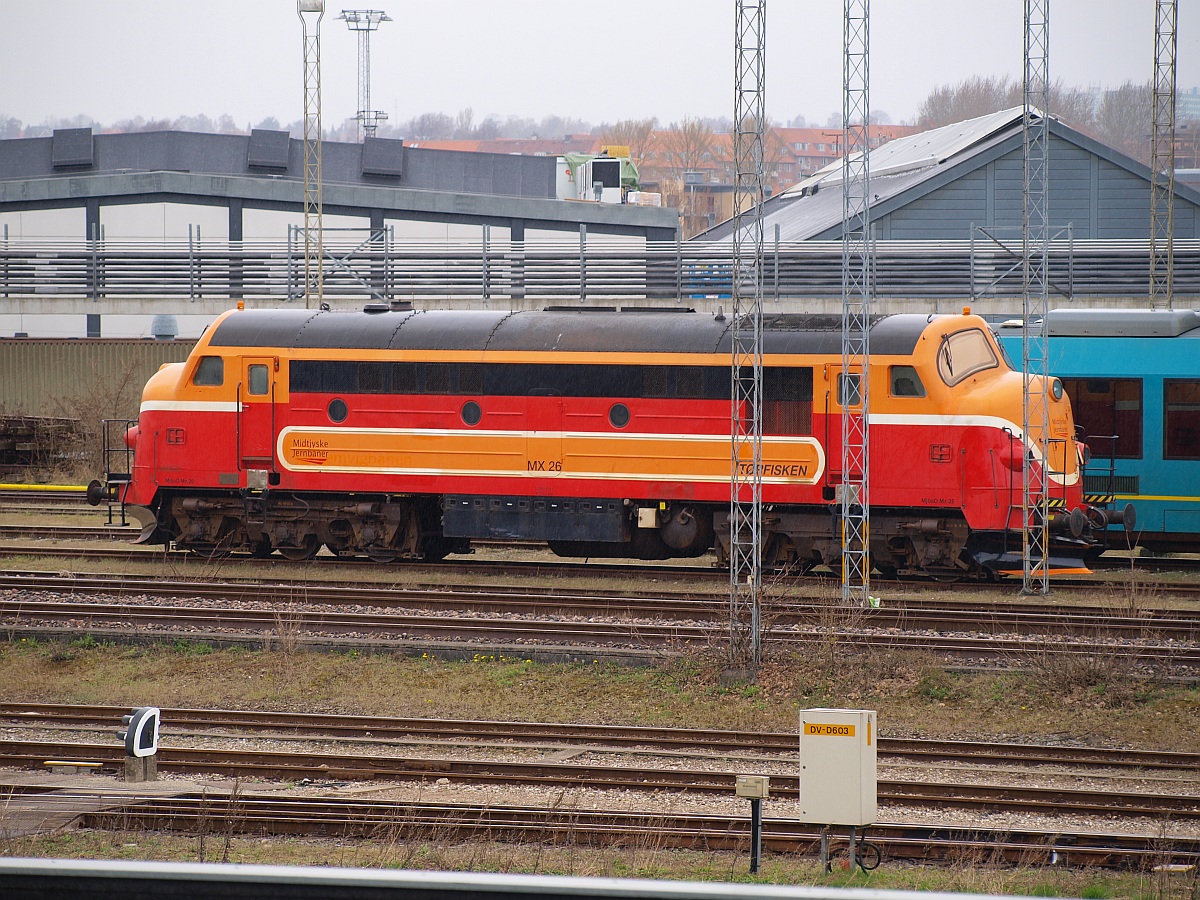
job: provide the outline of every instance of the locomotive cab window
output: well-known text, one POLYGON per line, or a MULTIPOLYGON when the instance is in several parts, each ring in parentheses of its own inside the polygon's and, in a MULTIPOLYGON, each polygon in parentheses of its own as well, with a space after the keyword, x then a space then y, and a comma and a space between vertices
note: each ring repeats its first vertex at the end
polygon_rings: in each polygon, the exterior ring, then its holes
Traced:
POLYGON ((890 392, 893 397, 914 397, 918 398, 926 396, 925 388, 915 367, 904 365, 890 367, 889 373, 890 377, 890 392))
POLYGON ((200 360, 192 379, 193 386, 223 386, 223 358, 218 356, 204 356, 200 360))
POLYGON ((999 359, 993 345, 984 332, 979 329, 966 329, 943 337, 937 356, 938 371, 944 382, 949 386, 957 385, 973 374, 999 366, 999 359))
POLYGON ((247 381, 247 390, 250 395, 261 396, 268 394, 269 390, 268 366, 261 364, 253 364, 248 366, 247 381))

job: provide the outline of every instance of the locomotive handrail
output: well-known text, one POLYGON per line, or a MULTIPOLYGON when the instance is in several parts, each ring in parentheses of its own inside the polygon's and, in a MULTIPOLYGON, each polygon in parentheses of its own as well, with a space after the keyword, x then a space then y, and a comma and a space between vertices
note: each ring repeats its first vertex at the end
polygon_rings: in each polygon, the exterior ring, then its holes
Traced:
MULTIPOLYGON (((620 238, 461 241, 347 240, 332 232, 324 244, 330 262, 324 277, 328 297, 361 299, 564 298, 583 303, 589 298, 687 300, 730 296, 732 271, 731 246, 712 242, 653 242, 620 238)), ((303 256, 299 242, 202 240, 9 240, 0 245, 0 297, 104 297, 273 298, 285 301, 296 298, 295 271, 303 256)), ((875 292, 881 298, 1020 297, 1023 287, 1009 249, 966 241, 881 241, 876 242, 875 292)), ((1047 276, 1065 298, 1147 295, 1149 242, 1071 239, 1049 242, 1047 276)), ((766 247, 764 282, 769 285, 768 299, 841 296, 841 242, 780 242, 766 247)), ((1200 240, 1180 239, 1174 242, 1174 293, 1181 298, 1200 297, 1200 240)))

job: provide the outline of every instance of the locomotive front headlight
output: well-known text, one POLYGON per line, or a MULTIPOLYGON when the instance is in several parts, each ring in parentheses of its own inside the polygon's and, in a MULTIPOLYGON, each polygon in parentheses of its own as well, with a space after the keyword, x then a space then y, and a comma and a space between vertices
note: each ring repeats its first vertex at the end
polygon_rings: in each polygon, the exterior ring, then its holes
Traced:
POLYGON ((1053 378, 1051 384, 1051 392, 1054 400, 1061 400, 1064 392, 1062 382, 1057 378, 1053 378))

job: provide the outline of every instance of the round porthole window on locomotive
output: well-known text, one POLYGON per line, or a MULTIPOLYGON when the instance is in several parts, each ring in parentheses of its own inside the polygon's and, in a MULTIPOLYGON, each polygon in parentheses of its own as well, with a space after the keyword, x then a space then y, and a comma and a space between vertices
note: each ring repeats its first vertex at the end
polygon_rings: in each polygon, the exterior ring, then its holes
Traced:
POLYGON ((327 410, 329 418, 333 421, 339 423, 345 420, 348 414, 348 407, 344 400, 336 398, 330 401, 327 410))
POLYGON ((1053 378, 1051 384, 1051 389, 1052 395, 1055 400, 1062 400, 1064 390, 1062 383, 1058 378, 1053 378))
POLYGON ((623 428, 630 422, 630 413, 628 407, 620 403, 616 403, 610 408, 609 415, 609 420, 611 425, 616 428, 623 428))
POLYGON ((481 419, 481 409, 478 403, 474 401, 469 401, 463 405, 461 412, 461 416, 464 423, 469 426, 477 425, 481 419))

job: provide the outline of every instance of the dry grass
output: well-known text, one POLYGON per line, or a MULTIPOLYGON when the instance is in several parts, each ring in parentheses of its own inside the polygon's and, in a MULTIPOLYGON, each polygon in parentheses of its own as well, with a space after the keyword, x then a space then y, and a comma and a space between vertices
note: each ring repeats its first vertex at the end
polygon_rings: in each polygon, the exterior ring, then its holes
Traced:
POLYGON ((485 653, 464 661, 347 653, 320 654, 287 649, 286 626, 282 645, 271 635, 272 652, 254 648, 221 650, 181 639, 169 646, 140 647, 108 646, 81 638, 68 647, 15 637, 0 645, 0 700, 325 711, 381 715, 581 722, 787 731, 795 728, 799 708, 835 706, 877 709, 883 733, 949 737, 998 735, 1035 741, 1051 734, 1087 743, 1112 744, 1115 734, 1131 746, 1190 750, 1200 745, 1200 690, 1162 683, 1142 683, 1126 697, 1085 685, 1068 692, 1031 674, 1017 672, 961 673, 926 655, 883 651, 842 653, 833 671, 825 658, 805 655, 769 660, 754 682, 723 679, 728 657, 715 649, 633 670, 600 663, 546 666, 518 656, 485 653))

